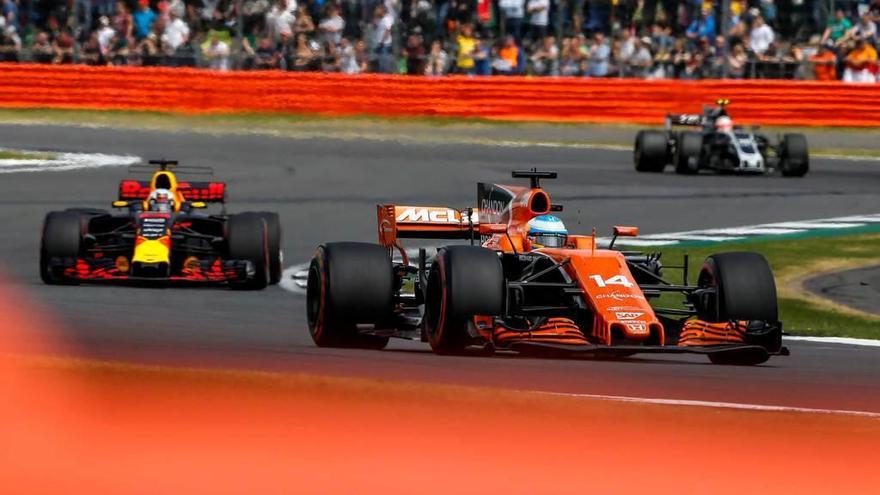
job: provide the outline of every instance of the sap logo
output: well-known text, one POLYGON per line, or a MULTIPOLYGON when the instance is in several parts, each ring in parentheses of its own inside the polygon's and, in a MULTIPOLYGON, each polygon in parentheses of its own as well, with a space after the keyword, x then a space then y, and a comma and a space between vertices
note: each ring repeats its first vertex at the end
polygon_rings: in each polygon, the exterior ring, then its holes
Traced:
POLYGON ((634 320, 640 318, 645 313, 641 312, 615 312, 617 319, 622 320, 634 320))
POLYGON ((629 330, 634 333, 646 333, 647 331, 647 325, 643 323, 627 323, 626 325, 629 330))
POLYGON ((419 223, 460 223, 459 215, 457 211, 446 208, 408 208, 396 218, 397 222, 406 223, 406 222, 419 223))

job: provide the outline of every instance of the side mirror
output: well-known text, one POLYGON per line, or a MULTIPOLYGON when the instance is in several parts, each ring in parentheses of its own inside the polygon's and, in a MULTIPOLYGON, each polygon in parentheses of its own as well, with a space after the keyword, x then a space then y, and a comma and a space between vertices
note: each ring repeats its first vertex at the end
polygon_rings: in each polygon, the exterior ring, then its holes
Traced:
POLYGON ((118 200, 113 202, 112 205, 115 208, 125 208, 129 206, 129 201, 118 200))
POLYGON ((634 237, 638 236, 638 227, 630 226, 614 226, 613 231, 613 235, 616 237, 634 237))
POLYGON ((207 208, 207 203, 198 201, 194 202, 189 203, 192 208, 198 209, 202 209, 207 208))
POLYGON ((613 236, 608 248, 609 249, 613 249, 615 243, 618 237, 636 237, 638 234, 638 227, 630 226, 614 226, 613 231, 613 236))

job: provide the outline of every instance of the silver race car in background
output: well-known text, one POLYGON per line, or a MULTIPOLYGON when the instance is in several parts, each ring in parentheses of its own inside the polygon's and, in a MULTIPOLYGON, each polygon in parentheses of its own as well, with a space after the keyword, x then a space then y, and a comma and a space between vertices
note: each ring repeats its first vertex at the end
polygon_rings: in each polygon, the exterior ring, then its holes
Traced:
POLYGON ((805 136, 797 133, 784 134, 773 141, 755 127, 746 128, 735 125, 726 110, 727 100, 718 100, 718 107, 704 106, 703 114, 671 114, 666 117, 664 130, 642 130, 637 133, 634 148, 635 169, 640 172, 662 172, 668 164, 674 164, 676 173, 689 175, 698 173, 702 170, 710 170, 722 173, 747 174, 764 174, 776 171, 787 177, 802 177, 809 171, 809 154, 805 136), (681 126, 699 129, 697 130, 677 130, 681 126))

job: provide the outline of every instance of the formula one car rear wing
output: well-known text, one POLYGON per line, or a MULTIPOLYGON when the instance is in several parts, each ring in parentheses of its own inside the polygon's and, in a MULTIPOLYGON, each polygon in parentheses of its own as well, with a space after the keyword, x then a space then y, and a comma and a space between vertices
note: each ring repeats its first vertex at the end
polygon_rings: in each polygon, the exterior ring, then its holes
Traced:
POLYGON ((440 239, 458 239, 465 240, 470 239, 476 235, 476 230, 479 224, 479 211, 473 207, 461 211, 446 207, 383 205, 377 205, 377 211, 380 243, 389 246, 394 244, 397 238, 440 239))
POLYGON ((671 130, 673 126, 680 126, 699 127, 703 125, 703 115, 697 114, 667 114, 665 120, 665 127, 667 131, 671 130))
MULTIPOLYGON (((223 182, 211 182, 178 182, 176 190, 188 201, 199 201, 209 203, 225 203, 226 184, 223 182)), ((128 179, 120 181, 118 200, 127 201, 144 200, 148 198, 151 191, 151 181, 132 180, 128 179)))

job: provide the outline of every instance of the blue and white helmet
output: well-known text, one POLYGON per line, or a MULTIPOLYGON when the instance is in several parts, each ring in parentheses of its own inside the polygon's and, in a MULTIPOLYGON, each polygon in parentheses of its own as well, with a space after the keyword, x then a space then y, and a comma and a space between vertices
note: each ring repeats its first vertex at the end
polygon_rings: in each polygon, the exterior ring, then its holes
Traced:
POLYGON ((562 221, 557 217, 553 215, 542 215, 534 218, 528 222, 529 228, 528 236, 531 243, 537 247, 561 247, 565 246, 567 240, 568 232, 562 221))

